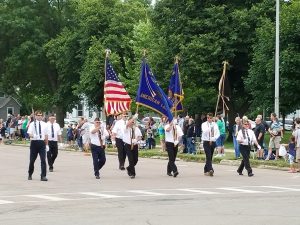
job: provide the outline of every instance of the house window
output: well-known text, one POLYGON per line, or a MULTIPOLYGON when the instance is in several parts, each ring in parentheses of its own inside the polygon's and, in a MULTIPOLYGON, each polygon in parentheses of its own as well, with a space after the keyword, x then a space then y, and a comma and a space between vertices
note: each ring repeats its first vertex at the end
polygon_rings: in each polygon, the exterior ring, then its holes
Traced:
POLYGON ((93 116, 93 111, 91 110, 89 110, 89 118, 92 118, 93 116))
POLYGON ((7 107, 7 115, 9 114, 13 115, 11 114, 14 114, 14 107, 7 107))
POLYGON ((5 96, 3 92, 0 92, 0 98, 4 98, 5 96))
POLYGON ((80 103, 77 107, 77 115, 78 117, 82 117, 83 115, 83 105, 81 104, 80 103))

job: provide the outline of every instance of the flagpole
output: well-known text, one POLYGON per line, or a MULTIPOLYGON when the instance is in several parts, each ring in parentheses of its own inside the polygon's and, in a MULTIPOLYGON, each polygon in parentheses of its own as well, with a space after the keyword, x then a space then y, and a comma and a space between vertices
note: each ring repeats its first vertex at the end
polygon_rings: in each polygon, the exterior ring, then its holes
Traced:
MULTIPOLYGON (((146 49, 143 49, 143 57, 145 60, 146 54, 146 49)), ((139 104, 136 104, 136 114, 138 114, 139 104)))
POLYGON ((223 101, 223 108, 222 110, 224 114, 225 103, 223 98, 223 94, 220 92, 224 92, 224 90, 220 90, 221 88, 224 89, 224 85, 226 72, 226 66, 228 65, 228 61, 224 61, 222 62, 223 64, 223 71, 220 79, 225 78, 223 79, 221 85, 222 83, 221 87, 219 87, 218 99, 217 102, 215 110, 215 117, 217 113, 217 112, 220 99, 221 97, 223 101))
MULTIPOLYGON (((104 85, 106 81, 106 74, 107 60, 108 59, 111 52, 111 50, 109 49, 107 49, 105 50, 106 54, 105 59, 104 74, 105 75, 104 78, 104 85)), ((107 113, 105 101, 105 97, 104 100, 104 107, 105 115, 107 118, 107 113)), ((101 116, 100 117, 101 119, 101 116)))
MULTIPOLYGON (((176 119, 177 117, 177 104, 178 100, 176 96, 175 99, 174 104, 175 102, 174 106, 175 104, 175 115, 174 115, 176 119)), ((175 57, 175 64, 178 64, 179 58, 177 54, 175 57)))

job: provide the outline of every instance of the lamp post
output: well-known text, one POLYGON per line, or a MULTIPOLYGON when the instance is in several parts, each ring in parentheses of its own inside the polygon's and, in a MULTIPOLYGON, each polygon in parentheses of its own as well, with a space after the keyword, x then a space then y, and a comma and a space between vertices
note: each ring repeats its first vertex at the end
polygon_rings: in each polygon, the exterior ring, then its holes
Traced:
MULTIPOLYGON (((279 40, 280 16, 280 0, 276 0, 276 29, 275 52, 275 97, 274 112, 275 112, 278 117, 279 115, 279 50, 279 40)), ((285 3, 289 3, 292 1, 290 0, 284 0, 285 3)))
POLYGON ((278 117, 279 115, 279 22, 280 4, 280 0, 276 0, 276 31, 275 50, 275 98, 274 111, 278 117))

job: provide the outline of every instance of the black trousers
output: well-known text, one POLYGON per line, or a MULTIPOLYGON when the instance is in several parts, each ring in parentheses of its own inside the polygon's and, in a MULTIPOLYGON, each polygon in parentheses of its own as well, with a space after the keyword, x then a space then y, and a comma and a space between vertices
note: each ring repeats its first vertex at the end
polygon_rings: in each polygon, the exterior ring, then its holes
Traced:
POLYGON ((131 149, 131 145, 125 143, 125 145, 124 145, 127 155, 127 156, 129 163, 129 167, 128 165, 127 169, 129 176, 133 175, 134 176, 136 175, 135 168, 136 165, 138 161, 138 145, 134 145, 133 149, 131 149))
POLYGON ((203 146, 206 156, 206 162, 204 168, 204 173, 209 172, 211 170, 213 170, 212 163, 212 159, 214 151, 214 150, 216 146, 215 142, 211 142, 211 145, 209 141, 203 141, 203 146))
POLYGON ((166 150, 168 153, 168 159, 169 159, 167 167, 167 173, 169 173, 174 172, 172 173, 178 172, 177 167, 175 163, 176 158, 178 151, 178 145, 176 146, 174 146, 174 143, 170 142, 166 142, 166 150))
POLYGON ((183 144, 184 146, 183 153, 188 153, 187 144, 187 135, 183 135, 182 138, 183 144))
POLYGON ((57 141, 49 141, 48 143, 49 147, 49 151, 47 153, 47 157, 49 168, 53 168, 53 166, 54 162, 57 157, 58 153, 58 145, 57 141))
POLYGON ((29 175, 32 175, 34 171, 34 164, 36 159, 39 153, 41 164, 41 177, 46 177, 46 155, 45 142, 42 140, 32 140, 30 144, 30 158, 29 169, 28 171, 29 175))
POLYGON ((103 147, 91 144, 91 149, 93 161, 94 170, 94 174, 95 176, 99 176, 100 174, 99 172, 101 168, 105 165, 106 159, 105 152, 105 148, 103 148, 103 147))
POLYGON ((251 173, 252 173, 252 168, 251 168, 249 159, 251 147, 248 145, 243 145, 239 144, 240 152, 243 158, 239 167, 237 171, 241 173, 245 167, 246 171, 247 169, 248 174, 251 173))
POLYGON ((123 140, 119 138, 116 138, 116 146, 118 151, 119 167, 124 167, 125 162, 126 158, 126 151, 125 149, 123 140))

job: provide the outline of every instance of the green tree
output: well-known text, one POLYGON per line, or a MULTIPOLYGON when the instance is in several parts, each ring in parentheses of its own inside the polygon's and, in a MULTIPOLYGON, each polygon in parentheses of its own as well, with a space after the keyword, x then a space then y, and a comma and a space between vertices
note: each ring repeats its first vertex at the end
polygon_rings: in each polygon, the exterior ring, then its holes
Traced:
MULTIPOLYGON (((289 4, 281 4, 280 25, 280 113, 284 116, 299 108, 300 104, 298 100, 300 96, 297 90, 300 84, 300 74, 299 70, 300 62, 300 1, 293 1, 289 4)), ((256 40, 253 46, 253 58, 249 73, 249 77, 245 80, 247 89, 252 93, 253 97, 252 107, 254 110, 258 108, 262 109, 263 108, 270 112, 272 111, 274 104, 274 91, 275 79, 274 75, 275 67, 275 22, 273 18, 263 17, 265 18, 261 18, 261 26, 256 31, 256 40)))
POLYGON ((194 1, 188 0, 182 1, 164 0, 158 2, 155 8, 152 19, 154 25, 159 31, 160 36, 164 38, 168 44, 168 49, 167 54, 172 55, 179 54, 182 60, 181 68, 183 87, 187 93, 193 93, 192 98, 185 102, 185 107, 189 109, 189 114, 199 113, 205 111, 214 111, 215 105, 217 100, 218 84, 222 71, 222 62, 227 59, 230 65, 228 72, 228 76, 231 86, 231 90, 232 94, 229 106, 229 113, 230 119, 232 122, 237 112, 241 115, 247 112, 252 98, 252 95, 245 89, 243 80, 248 76, 249 63, 252 56, 252 45, 255 39, 255 29, 258 25, 258 17, 267 12, 259 11, 253 11, 252 8, 262 1, 247 1, 242 3, 239 1, 194 1))
POLYGON ((19 94, 23 99, 23 103, 28 104, 27 108, 40 108, 45 111, 56 111, 59 121, 62 125, 67 106, 71 105, 76 96, 72 95, 72 89, 63 87, 64 80, 61 68, 57 68, 52 58, 47 58, 55 55, 46 51, 52 49, 47 47, 48 42, 59 34, 63 28, 69 25, 68 15, 70 15, 70 1, 47 1, 13 0, 1 2, 0 7, 0 48, 2 52, 0 59, 0 70, 2 81, 2 88, 7 94, 12 94, 19 90, 19 94), (29 86, 25 84, 32 84, 29 86))

